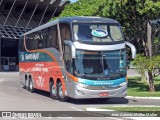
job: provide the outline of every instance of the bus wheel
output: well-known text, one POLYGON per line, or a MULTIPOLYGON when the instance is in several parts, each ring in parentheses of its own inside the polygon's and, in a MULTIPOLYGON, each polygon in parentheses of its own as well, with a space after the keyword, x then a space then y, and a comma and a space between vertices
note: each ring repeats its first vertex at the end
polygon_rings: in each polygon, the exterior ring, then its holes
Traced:
POLYGON ((25 81, 25 89, 29 91, 29 80, 27 78, 25 81))
POLYGON ((31 93, 35 92, 35 88, 33 86, 33 82, 31 77, 29 80, 29 89, 31 93))
POLYGON ((52 80, 50 83, 50 97, 53 99, 57 99, 57 91, 54 86, 54 82, 52 80))
POLYGON ((68 99, 68 97, 63 94, 62 89, 62 83, 60 82, 58 83, 57 84, 57 97, 59 101, 67 101, 68 99))

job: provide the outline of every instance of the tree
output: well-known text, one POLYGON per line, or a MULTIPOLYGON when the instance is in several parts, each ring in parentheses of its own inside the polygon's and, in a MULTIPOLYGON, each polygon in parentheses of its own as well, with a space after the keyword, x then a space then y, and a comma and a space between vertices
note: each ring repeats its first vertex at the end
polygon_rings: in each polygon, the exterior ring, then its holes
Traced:
POLYGON ((149 84, 149 87, 150 91, 155 91, 153 78, 152 73, 153 68, 154 64, 155 57, 150 58, 149 47, 148 49, 147 32, 147 24, 149 20, 155 19, 159 17, 160 13, 158 12, 160 9, 160 1, 146 0, 132 0, 132 2, 131 2, 128 0, 125 1, 127 2, 123 4, 124 9, 122 10, 122 14, 123 16, 121 20, 126 21, 129 25, 122 23, 125 27, 125 33, 127 33, 126 35, 135 46, 136 44, 138 52, 143 53, 146 57, 148 61, 147 69, 148 71, 147 80, 149 84), (127 18, 125 14, 125 12, 127 14, 127 18), (131 37, 134 36, 135 38, 131 37), (135 39, 137 40, 134 40, 135 39))
MULTIPOLYGON (((138 52, 143 54, 147 57, 149 57, 149 53, 148 46, 146 28, 148 21, 154 19, 158 18, 160 15, 160 0, 111 0, 78 0, 77 2, 67 5, 62 13, 59 17, 74 16, 96 16, 107 17, 112 18, 118 20, 121 24, 123 26, 126 40, 134 44, 137 48, 138 52)), ((153 78, 151 71, 148 71, 148 79, 149 83, 151 83, 153 87, 151 88, 150 86, 150 91, 154 91, 153 78)))
MULTIPOLYGON (((98 14, 100 7, 107 1, 105 0, 100 0, 102 1, 94 0, 78 0, 77 2, 66 5, 65 8, 62 12, 58 17, 58 18, 62 17, 75 16, 101 16, 98 14)), ((54 19, 56 18, 51 18, 54 19)))
MULTIPOLYGON (((141 74, 141 80, 146 80, 146 78, 149 79, 151 79, 147 77, 152 77, 154 69, 158 66, 159 66, 160 56, 154 56, 151 58, 145 56, 141 54, 138 54, 133 62, 134 66, 135 65, 137 72, 141 74), (148 72, 152 74, 151 76, 147 75, 146 77, 145 73, 145 70, 150 71, 148 72)), ((154 81, 147 81, 149 88, 150 91, 153 91, 153 88, 155 92, 154 83, 154 81)))
POLYGON ((141 77, 141 81, 145 81, 144 80, 146 81, 145 71, 147 64, 148 60, 147 59, 144 55, 138 54, 133 62, 133 64, 135 67, 137 72, 140 73, 141 77))

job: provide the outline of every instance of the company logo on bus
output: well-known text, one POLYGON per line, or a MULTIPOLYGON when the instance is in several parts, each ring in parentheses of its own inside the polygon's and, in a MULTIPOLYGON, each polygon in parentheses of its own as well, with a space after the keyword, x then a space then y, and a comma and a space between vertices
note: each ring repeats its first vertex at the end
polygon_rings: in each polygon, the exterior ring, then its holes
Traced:
POLYGON ((110 85, 108 86, 115 84, 112 82, 95 82, 94 85, 110 85))
POLYGON ((24 58, 24 53, 22 51, 21 56, 21 61, 24 61, 25 57, 24 58))
POLYGON ((108 32, 104 30, 98 29, 97 30, 93 30, 92 33, 93 36, 98 37, 106 37, 108 34, 108 32))
POLYGON ((39 53, 26 54, 22 52, 21 55, 21 61, 30 60, 35 60, 39 59, 39 53))

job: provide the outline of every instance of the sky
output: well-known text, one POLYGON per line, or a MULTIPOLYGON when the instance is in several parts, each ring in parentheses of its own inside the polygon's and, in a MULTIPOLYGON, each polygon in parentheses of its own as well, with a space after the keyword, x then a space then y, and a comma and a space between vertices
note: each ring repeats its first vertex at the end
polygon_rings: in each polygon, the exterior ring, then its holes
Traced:
POLYGON ((72 2, 76 2, 78 0, 69 0, 72 2))

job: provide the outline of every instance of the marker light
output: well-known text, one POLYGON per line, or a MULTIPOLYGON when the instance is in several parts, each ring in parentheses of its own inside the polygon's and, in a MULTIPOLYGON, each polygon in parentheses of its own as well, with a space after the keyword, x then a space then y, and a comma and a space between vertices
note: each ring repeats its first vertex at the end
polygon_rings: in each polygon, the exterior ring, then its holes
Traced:
POLYGON ((126 82, 122 82, 124 83, 119 84, 119 86, 124 86, 128 83, 126 82))
POLYGON ((78 88, 79 87, 86 88, 88 87, 88 85, 80 83, 77 83, 78 88))

